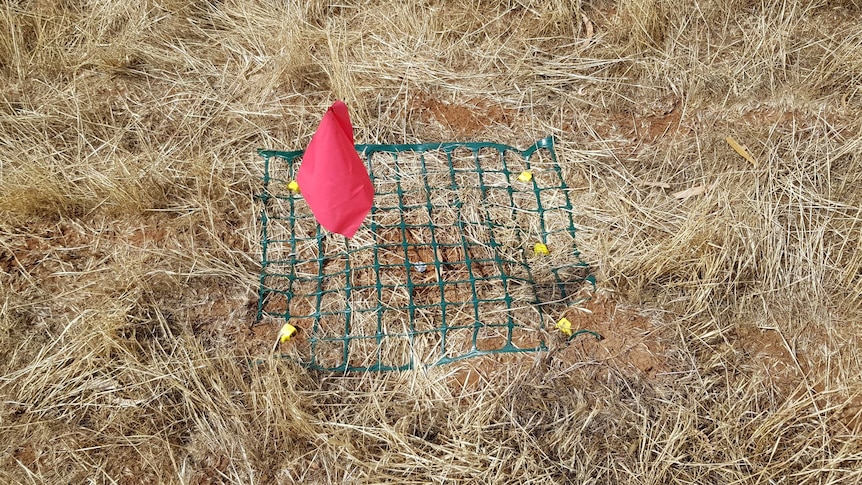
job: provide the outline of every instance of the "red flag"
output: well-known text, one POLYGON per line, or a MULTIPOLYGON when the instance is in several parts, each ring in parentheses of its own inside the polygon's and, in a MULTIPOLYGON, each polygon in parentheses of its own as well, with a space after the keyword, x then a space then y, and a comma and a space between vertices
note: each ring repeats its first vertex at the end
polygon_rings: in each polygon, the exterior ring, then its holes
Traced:
POLYGON ((349 238, 353 236, 371 209, 374 192, 371 181, 366 169, 354 147, 353 128, 351 124, 347 107, 342 101, 336 101, 325 114, 302 158, 302 162, 297 174, 297 180, 302 194, 321 226, 330 231, 341 234, 349 238))

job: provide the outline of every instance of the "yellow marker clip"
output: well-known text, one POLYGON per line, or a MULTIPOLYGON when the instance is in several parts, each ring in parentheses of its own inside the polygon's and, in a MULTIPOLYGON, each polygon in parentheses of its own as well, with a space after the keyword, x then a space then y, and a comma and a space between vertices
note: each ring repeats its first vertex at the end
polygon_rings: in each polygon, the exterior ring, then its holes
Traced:
POLYGON ((522 182, 529 182, 531 181, 533 177, 533 173, 530 171, 524 171, 518 176, 518 180, 522 182))
POLYGON ((288 189, 295 193, 299 193, 300 189, 298 184, 294 179, 287 184, 288 189))
POLYGON ((278 339, 282 343, 289 341, 292 336, 296 334, 297 330, 295 327, 288 323, 285 323, 279 332, 278 339))
POLYGON ((563 317, 556 323, 555 328, 559 329, 562 333, 569 337, 571 337, 573 333, 572 330, 572 324, 567 318, 563 317))
POLYGON ((548 248, 545 244, 541 243, 536 243, 534 246, 534 254, 542 256, 549 255, 550 253, 548 248))

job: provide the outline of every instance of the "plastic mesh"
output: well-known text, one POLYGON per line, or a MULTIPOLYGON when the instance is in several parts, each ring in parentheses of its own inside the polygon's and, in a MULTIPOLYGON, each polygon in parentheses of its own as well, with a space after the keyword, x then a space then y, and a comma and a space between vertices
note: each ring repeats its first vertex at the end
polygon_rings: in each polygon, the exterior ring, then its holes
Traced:
POLYGON ((547 350, 548 332, 563 313, 587 298, 586 293, 595 282, 577 249, 569 190, 557 161, 551 136, 522 151, 496 143, 444 143, 405 145, 355 145, 368 168, 375 190, 374 208, 362 227, 351 240, 321 229, 303 198, 289 189, 304 152, 259 151, 264 159, 261 223, 262 262, 257 320, 290 321, 300 332, 281 349, 309 368, 331 371, 385 371, 443 364, 480 355, 547 350), (549 255, 538 254, 537 242, 547 246, 549 255))

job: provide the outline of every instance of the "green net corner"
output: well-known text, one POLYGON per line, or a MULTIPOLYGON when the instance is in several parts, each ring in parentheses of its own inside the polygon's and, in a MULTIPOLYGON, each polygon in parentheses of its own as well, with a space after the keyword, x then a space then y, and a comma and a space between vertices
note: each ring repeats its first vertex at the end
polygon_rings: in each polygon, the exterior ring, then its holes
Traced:
MULTIPOLYGON (((311 369, 339 372, 404 370, 444 364, 475 356, 547 350, 555 322, 587 299, 596 282, 577 250, 570 191, 557 160, 553 137, 543 138, 524 151, 497 143, 444 143, 392 145, 356 145, 357 151, 365 162, 375 188, 374 205, 362 228, 350 239, 321 230, 300 194, 290 189, 304 151, 259 150, 264 162, 260 220, 262 257, 256 321, 289 322, 298 329, 298 335, 280 347, 284 355, 311 369), (536 250, 539 242, 549 249, 547 256, 536 250)), ((576 329, 569 339, 583 333, 600 336, 586 329, 576 329)))

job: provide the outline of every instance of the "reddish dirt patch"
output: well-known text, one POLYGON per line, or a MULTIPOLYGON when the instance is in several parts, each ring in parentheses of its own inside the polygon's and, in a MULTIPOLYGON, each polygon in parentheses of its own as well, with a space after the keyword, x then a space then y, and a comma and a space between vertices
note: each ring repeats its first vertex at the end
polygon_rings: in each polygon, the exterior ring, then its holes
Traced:
POLYGON ((472 136, 490 127, 510 124, 515 115, 516 111, 491 102, 487 100, 475 98, 470 99, 464 104, 447 103, 424 93, 420 93, 412 98, 410 105, 411 114, 423 121, 434 120, 446 126, 459 136, 472 136))
MULTIPOLYGON (((734 349, 744 352, 754 367, 753 372, 756 377, 770 383, 791 398, 804 400, 811 397, 820 410, 831 409, 830 418, 833 425, 855 432, 862 430, 862 389, 858 385, 842 392, 833 392, 834 388, 842 389, 839 383, 841 379, 837 368, 815 358, 810 353, 798 348, 791 350, 792 344, 786 341, 778 331, 771 329, 763 329, 749 326, 737 329, 732 336, 734 349)), ((820 336, 823 341, 818 345, 825 345, 825 336, 820 336)))
MULTIPOLYGON (((659 109, 652 110, 645 113, 636 113, 624 111, 607 112, 596 118, 591 118, 586 121, 599 137, 612 143, 620 148, 626 148, 633 151, 638 147, 645 144, 654 144, 664 140, 671 140, 692 134, 692 128, 683 122, 682 111, 679 100, 666 100, 659 109)), ((575 131, 575 126, 568 124, 562 128, 566 131, 575 131)))
MULTIPOLYGON (((681 111, 675 106, 670 112, 660 115, 652 116, 645 118, 646 130, 647 137, 650 141, 654 141, 662 136, 673 135, 680 131, 681 111)), ((686 134, 689 130, 683 130, 686 134)))
POLYGON ((447 376, 447 384, 453 395, 464 397, 469 393, 480 392, 491 384, 501 372, 505 372, 505 367, 514 363, 516 365, 524 363, 524 359, 533 358, 515 354, 478 357, 461 361, 452 365, 454 369, 452 373, 447 376))
POLYGON ((271 352, 281 326, 274 318, 252 326, 257 308, 257 298, 250 299, 245 290, 218 285, 210 285, 198 289, 199 301, 188 309, 185 317, 194 324, 192 330, 207 349, 215 347, 234 347, 241 355, 264 356, 271 352))
POLYGON ((557 355, 565 362, 571 364, 588 361, 595 361, 619 368, 621 370, 634 370, 643 375, 652 378, 669 369, 664 354, 666 349, 657 335, 656 329, 650 320, 633 309, 620 307, 616 303, 598 298, 590 301, 584 307, 586 311, 571 309, 565 315, 572 323, 573 329, 586 329, 599 333, 603 338, 599 341, 588 335, 579 336, 557 355))
POLYGON ((761 372, 765 374, 779 387, 790 390, 797 385, 801 376, 799 366, 779 333, 773 330, 763 330, 753 327, 743 327, 736 332, 737 341, 733 344, 751 357, 753 362, 758 363, 761 372))
POLYGON ((136 229, 127 237, 130 244, 138 248, 151 247, 162 247, 170 234, 168 229, 165 228, 163 224, 156 220, 151 222, 136 229))

